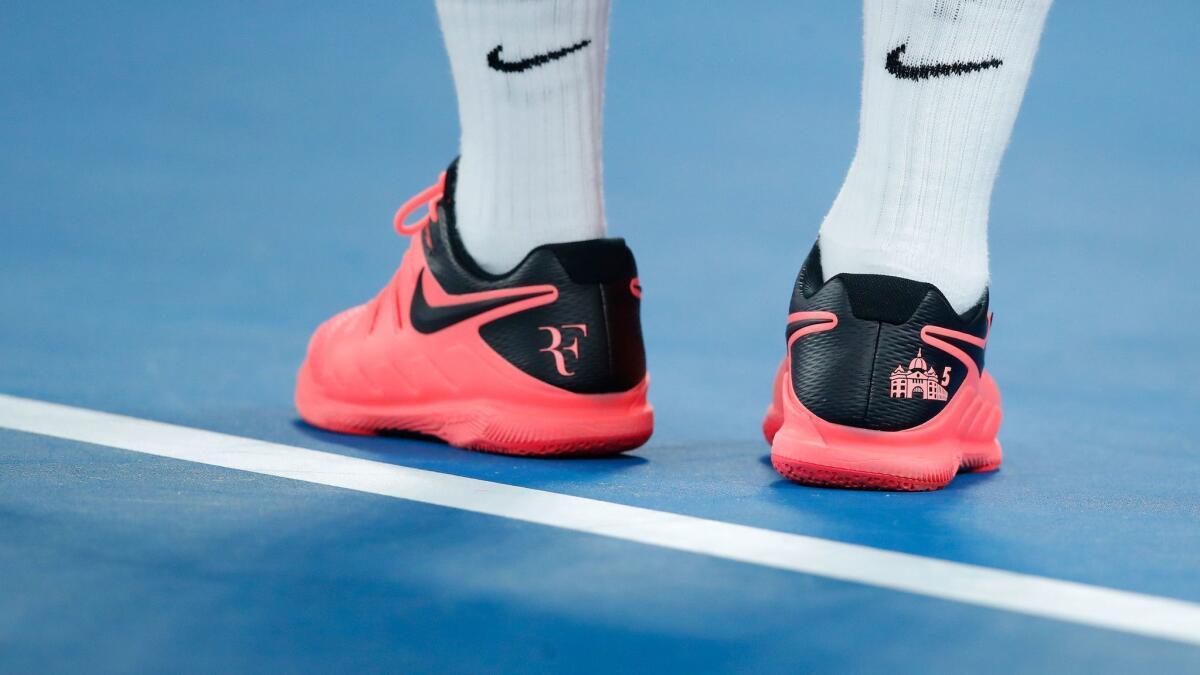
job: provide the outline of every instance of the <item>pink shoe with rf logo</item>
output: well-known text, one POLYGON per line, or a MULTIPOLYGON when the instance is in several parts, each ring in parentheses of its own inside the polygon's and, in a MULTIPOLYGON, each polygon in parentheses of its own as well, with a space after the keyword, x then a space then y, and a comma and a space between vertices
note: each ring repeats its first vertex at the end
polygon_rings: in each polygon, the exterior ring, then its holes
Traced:
POLYGON ((593 455, 617 453, 643 445, 653 432, 653 411, 647 400, 648 381, 640 322, 641 288, 632 254, 620 238, 538 246, 508 274, 492 275, 479 268, 462 246, 454 226, 455 163, 430 187, 405 204, 396 214, 396 230, 413 238, 395 276, 374 299, 330 318, 313 335, 297 381, 295 401, 302 418, 312 425, 333 431, 363 434, 403 431, 432 435, 459 447, 517 455, 593 455), (411 225, 405 221, 422 206, 429 212, 411 225))

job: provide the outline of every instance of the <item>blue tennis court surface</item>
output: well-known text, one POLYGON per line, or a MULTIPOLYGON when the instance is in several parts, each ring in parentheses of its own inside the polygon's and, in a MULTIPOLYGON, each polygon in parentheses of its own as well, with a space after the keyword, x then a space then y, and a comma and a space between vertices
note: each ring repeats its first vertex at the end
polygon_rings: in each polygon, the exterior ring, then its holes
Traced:
MULTIPOLYGON (((390 229, 393 208, 434 177, 456 151, 453 89, 431 2, 366 2, 335 8, 280 3, 29 3, 8 8, 0 25, 0 271, 0 392, 392 464, 1200 604, 1200 360, 1194 261, 1199 250, 1200 172, 1198 4, 1182 0, 1141 8, 1118 2, 1061 3, 1052 10, 1030 90, 995 195, 991 228, 996 325, 987 360, 1005 395, 1004 468, 996 474, 962 476, 941 493, 899 494, 819 490, 788 484, 771 469, 758 427, 778 357, 791 281, 852 156, 857 124, 861 37, 857 3, 618 3, 614 10, 606 114, 606 171, 609 226, 638 253, 657 431, 649 445, 617 460, 544 461, 475 454, 424 441, 336 436, 300 424, 291 405, 292 381, 311 329, 331 313, 371 296, 389 277, 406 245, 390 229)), ((1200 670, 1200 646, 984 607, 373 494, 0 429, 0 671, 376 670, 380 671, 651 671, 1176 672, 1200 670)))

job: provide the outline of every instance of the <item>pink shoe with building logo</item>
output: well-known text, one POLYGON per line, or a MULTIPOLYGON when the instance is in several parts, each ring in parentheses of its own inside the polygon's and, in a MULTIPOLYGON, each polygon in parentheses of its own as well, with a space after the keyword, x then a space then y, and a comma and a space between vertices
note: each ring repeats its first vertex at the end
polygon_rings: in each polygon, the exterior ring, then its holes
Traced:
POLYGON ((1002 417, 999 391, 984 367, 984 351, 991 323, 986 293, 977 305, 961 315, 954 311, 936 286, 884 275, 840 274, 826 281, 821 271, 819 247, 814 247, 796 282, 787 327, 787 353, 777 373, 763 431, 772 448, 772 464, 784 476, 801 483, 838 487, 913 491, 943 488, 960 472, 995 470, 1003 459, 997 436, 1002 417))

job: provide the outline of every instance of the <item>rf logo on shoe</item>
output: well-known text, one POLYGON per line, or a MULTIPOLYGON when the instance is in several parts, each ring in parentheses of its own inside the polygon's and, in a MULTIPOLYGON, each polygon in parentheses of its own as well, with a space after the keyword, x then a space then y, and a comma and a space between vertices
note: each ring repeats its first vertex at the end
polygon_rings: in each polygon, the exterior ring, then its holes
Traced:
POLYGON ((559 374, 568 377, 574 376, 575 372, 567 369, 566 355, 570 354, 577 363, 580 357, 580 339, 588 336, 587 324, 565 324, 558 326, 540 326, 539 330, 548 332, 551 338, 550 344, 538 351, 551 354, 554 359, 556 368, 559 374), (570 335, 570 344, 564 344, 565 335, 570 335))

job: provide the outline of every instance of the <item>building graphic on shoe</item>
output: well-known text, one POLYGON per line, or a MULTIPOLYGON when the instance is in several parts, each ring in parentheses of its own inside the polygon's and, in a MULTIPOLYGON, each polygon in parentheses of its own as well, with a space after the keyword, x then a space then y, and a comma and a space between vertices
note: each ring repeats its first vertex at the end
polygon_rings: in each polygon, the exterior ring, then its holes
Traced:
POLYGON ((926 363, 920 347, 918 353, 906 366, 898 365, 890 374, 890 398, 920 399, 945 401, 949 398, 945 386, 949 383, 950 367, 946 367, 940 377, 934 368, 926 363))

